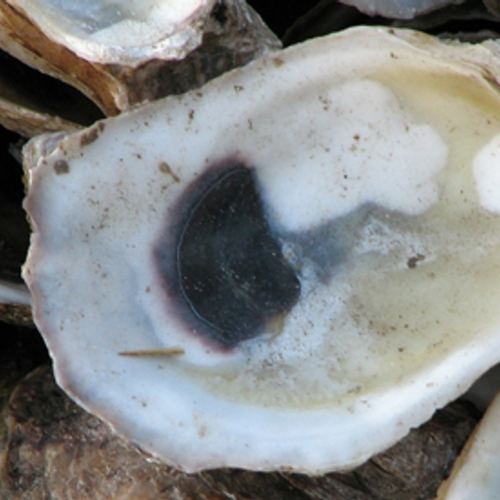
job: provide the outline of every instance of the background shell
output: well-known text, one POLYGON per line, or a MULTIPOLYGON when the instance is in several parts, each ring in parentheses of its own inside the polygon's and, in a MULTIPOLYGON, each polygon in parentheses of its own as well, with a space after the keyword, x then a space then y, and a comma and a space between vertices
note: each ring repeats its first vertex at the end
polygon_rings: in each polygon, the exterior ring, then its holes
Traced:
MULTIPOLYGON (((341 496, 344 500, 355 498, 432 498, 440 477, 445 477, 456 448, 450 447, 450 438, 438 437, 435 426, 422 439, 424 455, 414 454, 414 442, 406 440, 389 454, 350 475, 331 474, 323 478, 312 479, 283 475, 265 475, 225 471, 214 475, 210 483, 210 493, 228 491, 239 497, 251 496, 257 498, 261 495, 260 478, 265 481, 266 499, 272 494, 304 498, 329 498, 341 496), (439 468, 434 460, 437 455, 429 445, 438 443, 443 449, 443 468, 439 468), (232 479, 240 486, 243 476, 247 482, 239 489, 229 489, 232 479), (399 458, 401 467, 394 465, 399 458)), ((318 2, 287 1, 282 8, 268 9, 269 3, 256 0, 252 4, 281 38, 286 30, 285 43, 293 43, 303 38, 338 30, 355 24, 392 23, 389 19, 364 17, 354 9, 345 8, 335 2, 324 1, 304 17, 299 17, 318 2)), ((442 9, 431 15, 416 18, 409 26, 463 39, 476 40, 498 36, 495 32, 495 19, 477 2, 464 4, 463 8, 442 9)), ((19 467, 20 454, 9 444, 13 453, 4 456, 0 494, 12 498, 42 494, 56 498, 55 485, 66 485, 74 476, 71 467, 57 467, 58 475, 52 477, 43 464, 50 464, 50 460, 37 461, 36 480, 32 481, 34 470, 30 461, 28 468, 19 467), (26 493, 29 482, 33 487, 26 493)), ((35 365, 43 359, 43 349, 34 330, 21 331, 6 323, 31 324, 26 310, 21 316, 16 306, 1 304, 0 308, 2 349, 3 367, 14 365, 19 366, 32 357, 34 349, 37 345, 41 354, 33 357, 35 365)), ((22 189, 20 168, 6 152, 18 140, 18 136, 2 130, 1 139, 3 167, 0 171, 1 220, 26 235, 28 231, 20 209, 22 189), (17 216, 11 219, 4 208, 7 200, 13 207, 17 202, 17 216)), ((29 117, 21 127, 11 121, 14 113, 10 107, 1 111, 2 122, 10 129, 18 130, 23 137, 30 136, 45 130, 50 131, 62 128, 57 117, 68 111, 71 101, 65 100, 47 114, 49 125, 37 123, 38 117, 29 117)), ((11 279, 18 274, 27 246, 27 237, 12 239, 2 225, 0 236, 1 273, 11 279)), ((22 88, 22 81, 37 82, 31 89, 40 90, 37 73, 26 75, 26 69, 19 71, 2 60, 2 68, 9 68, 8 75, 21 75, 20 79, 7 83, 3 74, 2 96, 22 88)), ((119 485, 126 487, 127 481, 113 474, 107 461, 103 467, 106 473, 91 488, 97 496, 101 491, 104 499, 119 485)), ((195 484, 206 485, 208 479, 202 474, 193 476, 190 481, 179 486, 179 490, 189 498, 196 497, 195 484)), ((436 425, 449 431, 449 436, 459 436, 458 429, 467 430, 456 420, 437 415, 436 425)), ((47 102, 47 97, 60 97, 61 91, 49 85, 44 93, 34 93, 35 100, 40 104, 47 102)), ((62 425, 68 420, 52 421, 47 417, 45 428, 34 422, 33 432, 42 434, 40 429, 47 428, 49 437, 58 423, 62 425)), ((22 447, 31 434, 24 432, 24 427, 17 427, 20 432, 15 435, 15 442, 22 447)), ((88 484, 85 471, 78 475, 78 483, 84 488, 88 484)), ((172 471, 171 476, 163 476, 172 485, 177 484, 178 475, 172 471)), ((75 498, 87 498, 86 493, 75 486, 75 498)), ((56 396, 55 405, 65 405, 64 395, 56 396)), ((84 439, 77 453, 85 457, 86 451, 84 439)), ((30 399, 29 407, 43 409, 44 403, 33 403, 30 399)), ((17 372, 13 370, 8 373, 15 378, 17 372)), ((47 452, 51 456, 53 448, 49 445, 47 452)), ((7 441, 3 441, 2 448, 4 454, 7 441)), ((78 413, 74 408, 68 418, 78 413)), ((157 492, 152 498, 159 498, 162 494, 157 492)), ((135 495, 127 489, 131 499, 135 495)), ((494 2, 488 2, 494 10, 494 2)), ((21 101, 27 102, 24 94, 21 101)), ((110 436, 104 442, 109 443, 110 436)))

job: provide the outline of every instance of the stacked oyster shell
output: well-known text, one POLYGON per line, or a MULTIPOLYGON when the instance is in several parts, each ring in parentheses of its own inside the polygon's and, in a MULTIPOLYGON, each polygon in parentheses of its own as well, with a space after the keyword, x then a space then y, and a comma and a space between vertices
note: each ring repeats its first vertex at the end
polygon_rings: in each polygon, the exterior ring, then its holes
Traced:
POLYGON ((38 137, 25 150, 30 189, 26 205, 35 231, 24 275, 33 295, 35 320, 51 351, 59 384, 83 406, 107 421, 122 435, 171 464, 190 471, 227 465, 261 470, 284 469, 315 473, 355 466, 390 445, 431 416, 433 411, 464 392, 474 380, 499 360, 500 326, 498 277, 500 229, 498 198, 500 131, 497 57, 485 46, 446 44, 416 32, 361 28, 313 41, 268 56, 216 79, 199 90, 150 104, 81 132, 38 137))
MULTIPOLYGON (((56 0, 28 1, 0 1, 0 48, 27 64, 74 86, 90 98, 107 115, 113 115, 137 105, 173 93, 179 93, 200 85, 227 70, 245 63, 280 46, 279 42, 255 12, 244 3, 231 0, 199 0, 180 2, 161 0, 146 2, 131 1, 118 3, 110 1, 69 3, 56 0)), ((21 99, 16 107, 9 105, 10 94, 2 109, 5 116, 3 123, 9 128, 19 121, 26 126, 39 122, 41 126, 50 127, 47 117, 41 116, 21 99)), ((59 128, 74 128, 74 124, 58 121, 59 128)))
MULTIPOLYGON (((144 116, 164 112, 150 108, 71 137, 62 134, 33 143, 26 151, 32 179, 29 207, 38 230, 26 273, 36 293, 36 317, 56 360, 58 377, 67 392, 140 446, 187 470, 227 463, 262 469, 289 467, 287 460, 266 461, 281 426, 266 417, 278 415, 292 437, 300 433, 292 468, 311 472, 354 465, 372 452, 360 445, 359 423, 381 438, 372 449, 382 449, 464 388, 493 362, 495 343, 495 262, 496 212, 495 127, 496 101, 497 59, 485 47, 448 47, 416 34, 397 33, 397 44, 383 50, 385 71, 367 71, 358 83, 358 62, 332 73, 341 80, 332 84, 321 69, 322 92, 308 80, 316 79, 319 53, 360 52, 384 39, 362 31, 341 41, 320 43, 267 60, 189 96, 163 104, 167 120, 158 136, 174 151, 180 143, 189 162, 177 169, 165 151, 143 155, 122 132, 132 129, 144 151, 150 150, 144 116), (206 453, 226 442, 230 459, 201 456, 198 462, 177 453, 176 434, 206 453), (233 214, 258 217, 253 234, 266 251, 250 246, 250 237, 231 238, 241 221, 216 208, 224 203, 233 214), (133 171, 110 169, 106 159, 110 136, 116 139, 114 148, 141 155, 132 162, 121 157, 133 171), (121 182, 144 164, 144 180, 164 186, 167 200, 151 203, 154 190, 121 182), (121 385, 129 385, 125 370, 136 385, 120 422, 106 403, 120 399, 121 385), (75 269, 66 284, 62 278, 75 261, 66 257, 73 248, 67 241, 87 228, 90 238, 75 239, 76 252, 84 251, 81 269, 75 269), (127 225, 152 228, 157 237, 151 246, 135 234, 123 245, 115 234, 127 234, 127 225), (109 279, 85 272, 103 265, 101 249, 113 279, 123 273, 119 286, 100 288, 109 279), (279 85, 290 79, 306 91, 287 97, 281 89, 268 97, 279 76, 279 85), (131 276, 144 288, 129 292, 133 304, 125 311, 119 307, 131 276), (213 160, 208 168, 193 166, 190 150, 200 148, 213 160), (310 416, 323 411, 330 424, 314 436, 310 416), (219 275, 231 278, 232 298, 243 297, 236 308, 226 296, 219 275), (72 157, 81 154, 104 169, 97 175, 72 157), (109 321, 99 312, 88 322, 100 295, 115 297, 103 303, 109 321), (213 259, 219 225, 224 228, 222 259, 213 259), (134 244, 146 263, 146 272, 129 259, 134 244), (100 353, 97 359, 70 361, 78 347, 81 353, 100 353), (96 336, 87 335, 95 325, 111 345, 108 350, 96 336), (249 90, 245 81, 254 70, 262 77, 249 79, 265 91, 249 90), (192 276, 199 249, 206 272, 192 276), (227 156, 210 150, 207 137, 226 148, 227 156), (188 133, 177 142, 172 123, 187 127, 188 133), (117 317, 128 319, 138 312, 132 328, 118 326, 117 317), (391 413, 401 417, 401 429, 392 435, 391 413), (185 419, 170 412, 176 402, 190 414, 185 419), (311 457, 319 440, 326 441, 318 461, 311 457), (235 407, 241 418, 218 425, 235 407), (144 415, 152 446, 139 432, 144 415), (251 448, 252 454, 237 449, 238 435, 251 448), (93 294, 80 291, 90 279, 97 285, 93 294), (118 214, 122 202, 122 220, 110 222, 106 213, 118 214), (60 192, 70 193, 79 202, 73 208, 60 192), (124 371, 109 383, 115 362, 124 371), (348 135, 354 122, 367 133, 348 135), (302 325, 301 314, 308 309, 313 320, 302 325), (53 225, 69 220, 76 210, 75 220, 57 230, 53 225), (103 392, 92 393, 96 373, 103 392), (127 211, 132 203, 147 221, 127 211), (344 130, 349 109, 357 116, 344 130), (249 137, 238 135, 246 118, 249 137), (114 203, 118 192, 134 195, 114 203), (228 197, 228 186, 245 195, 228 197), (110 255, 127 264, 118 270, 110 255), (249 296, 261 306, 247 309, 249 296), (61 250, 51 239, 56 233, 62 243, 61 250), (323 168, 335 154, 334 169, 323 168), (241 428, 261 426, 263 434, 241 428), (260 271, 260 289, 251 277, 260 271), (159 228, 155 210, 165 215, 159 228), (106 186, 97 197, 86 193, 106 186), (66 343, 61 327, 77 348, 66 343), (169 376, 148 376, 164 369, 169 376), (203 239, 206 224, 213 237, 203 239), (256 161, 264 155, 279 161, 256 161), (393 311, 405 311, 394 322, 393 311), (82 190, 73 183, 83 177, 82 190), (205 293, 216 282, 216 293, 205 293), (148 280, 157 284, 146 292, 148 280), (154 164, 162 175, 154 178, 154 164), (251 98, 240 110, 240 101, 251 98)), ((78 50, 102 43, 101 28, 129 26, 133 12, 106 6, 103 20, 87 10, 83 20, 72 10, 67 23, 82 23, 81 38, 71 47, 61 28, 56 36, 43 26, 48 14, 33 2, 1 2, 1 43, 15 56, 84 90, 109 116, 166 93, 181 92, 227 69, 225 45, 236 47, 229 59, 244 62, 276 47, 276 41, 242 3, 217 2, 206 8, 207 18, 192 16, 205 47, 165 66, 161 57, 145 60, 94 60, 78 50), (252 34, 247 33, 233 13, 242 11, 252 34), (268 39, 247 51, 247 41, 268 39)), ((26 136, 57 130, 74 130, 97 119, 94 109, 85 120, 64 119, 8 91, 0 102, 2 123, 26 136)), ((26 292, 16 284, 0 282, 1 301, 27 302, 26 292)))

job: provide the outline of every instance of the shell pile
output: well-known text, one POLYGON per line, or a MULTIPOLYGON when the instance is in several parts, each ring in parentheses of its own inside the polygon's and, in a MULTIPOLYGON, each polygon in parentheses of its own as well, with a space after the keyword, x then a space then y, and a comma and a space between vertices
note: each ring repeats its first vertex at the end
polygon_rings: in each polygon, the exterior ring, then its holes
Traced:
MULTIPOLYGON (((223 467, 316 474, 353 468, 392 445, 460 395, 500 360, 500 46, 484 31, 478 44, 444 41, 415 30, 366 26, 344 30, 280 50, 280 42, 249 5, 235 0, 80 2, 8 0, 0 2, 0 43, 5 61, 21 61, 77 88, 94 104, 73 98, 85 111, 61 116, 32 98, 33 92, 0 85, 0 122, 24 136, 35 136, 22 148, 27 190, 24 206, 32 228, 31 243, 22 274, 30 293, 0 272, 0 314, 4 303, 32 304, 34 321, 50 352, 57 382, 72 399, 142 450, 172 466, 188 472, 223 467)), ((370 2, 345 0, 365 12, 406 20, 426 13, 414 22, 434 27, 445 5, 463 2, 370 2)), ((453 498, 477 477, 477 462, 489 453, 473 445, 438 498, 453 498)), ((479 9, 485 20, 496 16, 494 1, 479 9)), ((479 7, 466 4, 446 12, 473 12, 479 7)), ((300 22, 284 38, 302 37, 300 22)), ((475 442, 493 427, 489 416, 475 442)), ((325 0, 309 16, 325 11, 330 8, 325 0)), ((351 12, 349 7, 334 5, 335 12, 351 12)))

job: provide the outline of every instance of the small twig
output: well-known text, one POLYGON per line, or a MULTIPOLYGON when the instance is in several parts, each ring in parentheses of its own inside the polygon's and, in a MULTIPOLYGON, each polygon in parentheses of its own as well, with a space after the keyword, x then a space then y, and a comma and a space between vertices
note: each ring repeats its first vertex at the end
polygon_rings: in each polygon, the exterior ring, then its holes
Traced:
POLYGON ((171 347, 169 348, 150 349, 140 350, 136 350, 119 352, 118 354, 122 356, 133 356, 137 357, 150 356, 169 356, 180 355, 185 353, 184 349, 177 347, 171 347))

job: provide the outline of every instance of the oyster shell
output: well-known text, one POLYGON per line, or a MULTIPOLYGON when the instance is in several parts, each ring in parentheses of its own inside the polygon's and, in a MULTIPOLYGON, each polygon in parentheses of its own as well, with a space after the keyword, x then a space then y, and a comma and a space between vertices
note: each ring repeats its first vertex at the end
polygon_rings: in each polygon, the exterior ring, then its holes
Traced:
POLYGON ((500 436, 498 430, 498 424, 500 416, 500 393, 494 399, 483 418, 468 441, 454 465, 450 478, 441 485, 436 500, 456 500, 473 498, 496 499, 500 490, 500 478, 498 474, 500 463, 500 436))
MULTIPOLYGON (((105 0, 70 3, 60 0, 10 0, 9 4, 21 12, 49 38, 66 47, 83 59, 103 64, 123 64, 131 66, 137 66, 153 58, 162 59, 182 59, 202 43, 203 30, 199 28, 204 24, 218 3, 216 0, 185 0, 181 2, 158 0, 141 1, 131 0, 120 2, 105 0)), ((228 15, 223 12, 228 9, 227 5, 219 3, 220 15, 228 15)))
POLYGON ((113 115, 143 102, 198 86, 229 69, 243 64, 281 45, 254 11, 243 2, 228 0, 153 1, 145 2, 133 1, 116 3, 106 1, 69 3, 56 0, 35 1, 3 0, 0 4, 0 47, 23 62, 76 87, 96 103, 106 115, 113 115))
POLYGON ((121 434, 168 463, 189 471, 228 465, 263 470, 283 469, 316 473, 355 466, 396 441, 465 389, 500 358, 499 286, 500 204, 496 196, 499 177, 496 159, 500 145, 500 97, 496 85, 498 58, 486 47, 443 43, 413 31, 358 28, 293 47, 223 76, 199 90, 152 104, 75 134, 38 137, 25 149, 30 188, 26 206, 35 229, 24 275, 33 295, 35 320, 53 355, 58 383, 80 404, 110 423, 121 434), (143 351, 143 357, 119 356, 123 352, 143 351), (184 355, 150 356, 171 349, 184 355))
POLYGON ((97 106, 75 89, 59 81, 29 67, 5 53, 0 53, 0 125, 25 137, 32 137, 46 132, 73 131, 85 126, 89 126, 104 116, 97 106))
POLYGON ((408 0, 340 0, 344 3, 355 7, 362 12, 372 16, 377 15, 395 19, 412 19, 420 15, 429 13, 449 5, 463 4, 466 0, 418 0, 414 1, 408 0))

